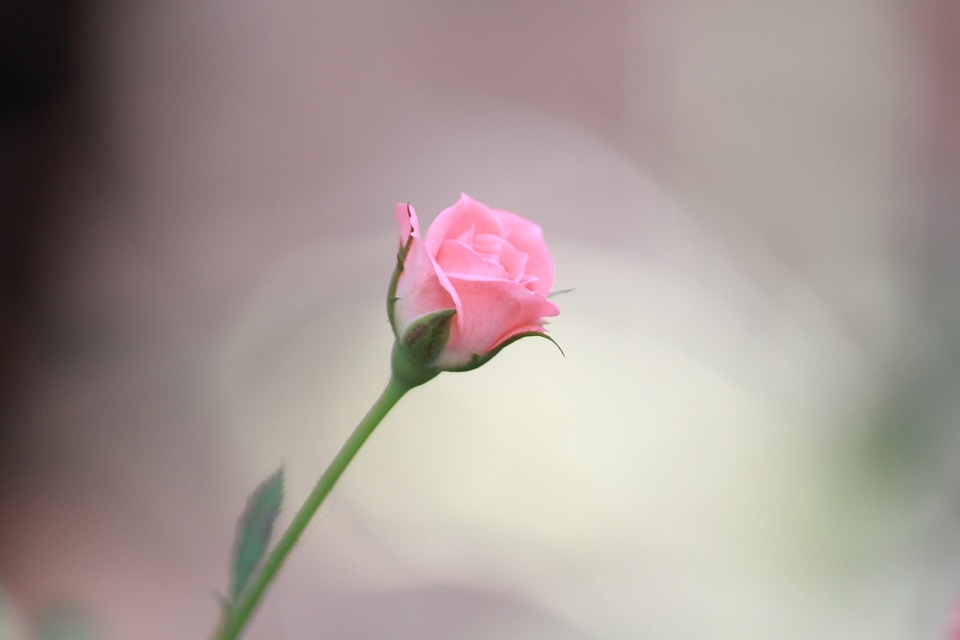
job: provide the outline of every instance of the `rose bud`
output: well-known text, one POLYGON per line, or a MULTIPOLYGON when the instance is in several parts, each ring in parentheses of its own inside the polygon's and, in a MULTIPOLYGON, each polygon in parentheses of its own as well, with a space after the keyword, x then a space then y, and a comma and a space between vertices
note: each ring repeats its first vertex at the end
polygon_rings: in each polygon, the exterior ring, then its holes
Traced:
POLYGON ((559 315, 560 309, 548 299, 554 276, 554 267, 539 226, 513 213, 493 209, 463 194, 456 203, 439 214, 421 241, 415 210, 407 204, 397 204, 396 213, 400 231, 398 262, 388 293, 388 314, 396 339, 393 358, 394 375, 408 379, 412 384, 421 384, 441 371, 466 371, 484 364, 508 344, 522 337, 534 335, 545 337, 544 318, 559 315))

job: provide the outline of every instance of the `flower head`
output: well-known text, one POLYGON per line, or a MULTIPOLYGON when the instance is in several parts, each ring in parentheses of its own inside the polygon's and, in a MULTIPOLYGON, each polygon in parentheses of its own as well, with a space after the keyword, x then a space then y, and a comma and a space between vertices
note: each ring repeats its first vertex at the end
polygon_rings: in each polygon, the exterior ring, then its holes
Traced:
POLYGON ((557 315, 561 311, 548 297, 554 276, 553 264, 539 226, 513 213, 493 209, 463 194, 455 204, 441 212, 421 240, 418 221, 413 208, 405 203, 397 205, 396 211, 400 232, 398 263, 388 298, 388 313, 397 341, 397 349, 418 365, 433 371, 463 371, 475 368, 486 362, 510 342, 528 335, 545 336, 544 318, 557 315))

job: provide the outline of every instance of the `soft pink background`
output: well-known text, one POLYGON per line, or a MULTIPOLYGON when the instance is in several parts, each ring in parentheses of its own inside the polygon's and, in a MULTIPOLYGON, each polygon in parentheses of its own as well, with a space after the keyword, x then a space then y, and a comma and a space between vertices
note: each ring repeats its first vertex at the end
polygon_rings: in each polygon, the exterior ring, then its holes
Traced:
POLYGON ((382 302, 395 251, 394 203, 411 201, 426 223, 461 192, 538 221, 553 250, 563 313, 550 326, 566 357, 542 341, 521 342, 476 373, 443 376, 404 399, 351 468, 260 610, 248 638, 943 638, 960 592, 960 339, 960 85, 957 5, 947 0, 763 2, 242 2, 142 3, 117 1, 85 5, 78 125, 65 140, 49 193, 50 224, 31 246, 33 295, 4 320, 10 396, 0 460, 0 583, 29 617, 61 597, 94 611, 109 638, 204 638, 214 622, 235 519, 248 491, 283 460, 291 480, 284 521, 384 383, 390 339, 382 302))

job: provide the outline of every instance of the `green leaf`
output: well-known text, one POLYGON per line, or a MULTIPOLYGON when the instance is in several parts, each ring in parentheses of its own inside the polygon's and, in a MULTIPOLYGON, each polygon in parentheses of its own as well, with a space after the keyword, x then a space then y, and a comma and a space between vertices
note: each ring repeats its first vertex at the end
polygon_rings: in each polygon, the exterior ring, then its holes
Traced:
POLYGON ((260 564, 266 554, 275 521, 279 513, 283 497, 284 483, 284 474, 282 466, 258 487, 248 499, 244 512, 238 522, 237 533, 232 560, 233 578, 230 594, 229 603, 235 603, 249 580, 260 564))

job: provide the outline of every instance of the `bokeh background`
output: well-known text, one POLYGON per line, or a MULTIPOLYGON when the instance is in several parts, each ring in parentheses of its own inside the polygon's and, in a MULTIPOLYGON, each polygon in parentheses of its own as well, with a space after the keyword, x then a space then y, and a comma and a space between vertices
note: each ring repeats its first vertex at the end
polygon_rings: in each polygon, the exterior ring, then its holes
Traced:
POLYGON ((2 37, 2 425, 0 432, 0 577, 5 605, 25 628, 58 602, 87 611, 107 639, 205 638, 215 622, 236 518, 248 492, 282 462, 290 480, 282 525, 385 382, 390 338, 382 300, 397 248, 393 204, 410 201, 428 222, 462 192, 540 222, 555 257, 563 314, 549 326, 565 357, 545 341, 520 341, 477 372, 445 375, 405 397, 368 444, 309 531, 254 621, 248 638, 633 639, 708 638, 855 639, 945 638, 960 596, 960 5, 950 0, 452 2, 429 0, 335 2, 14 0, 3 4, 2 37))

